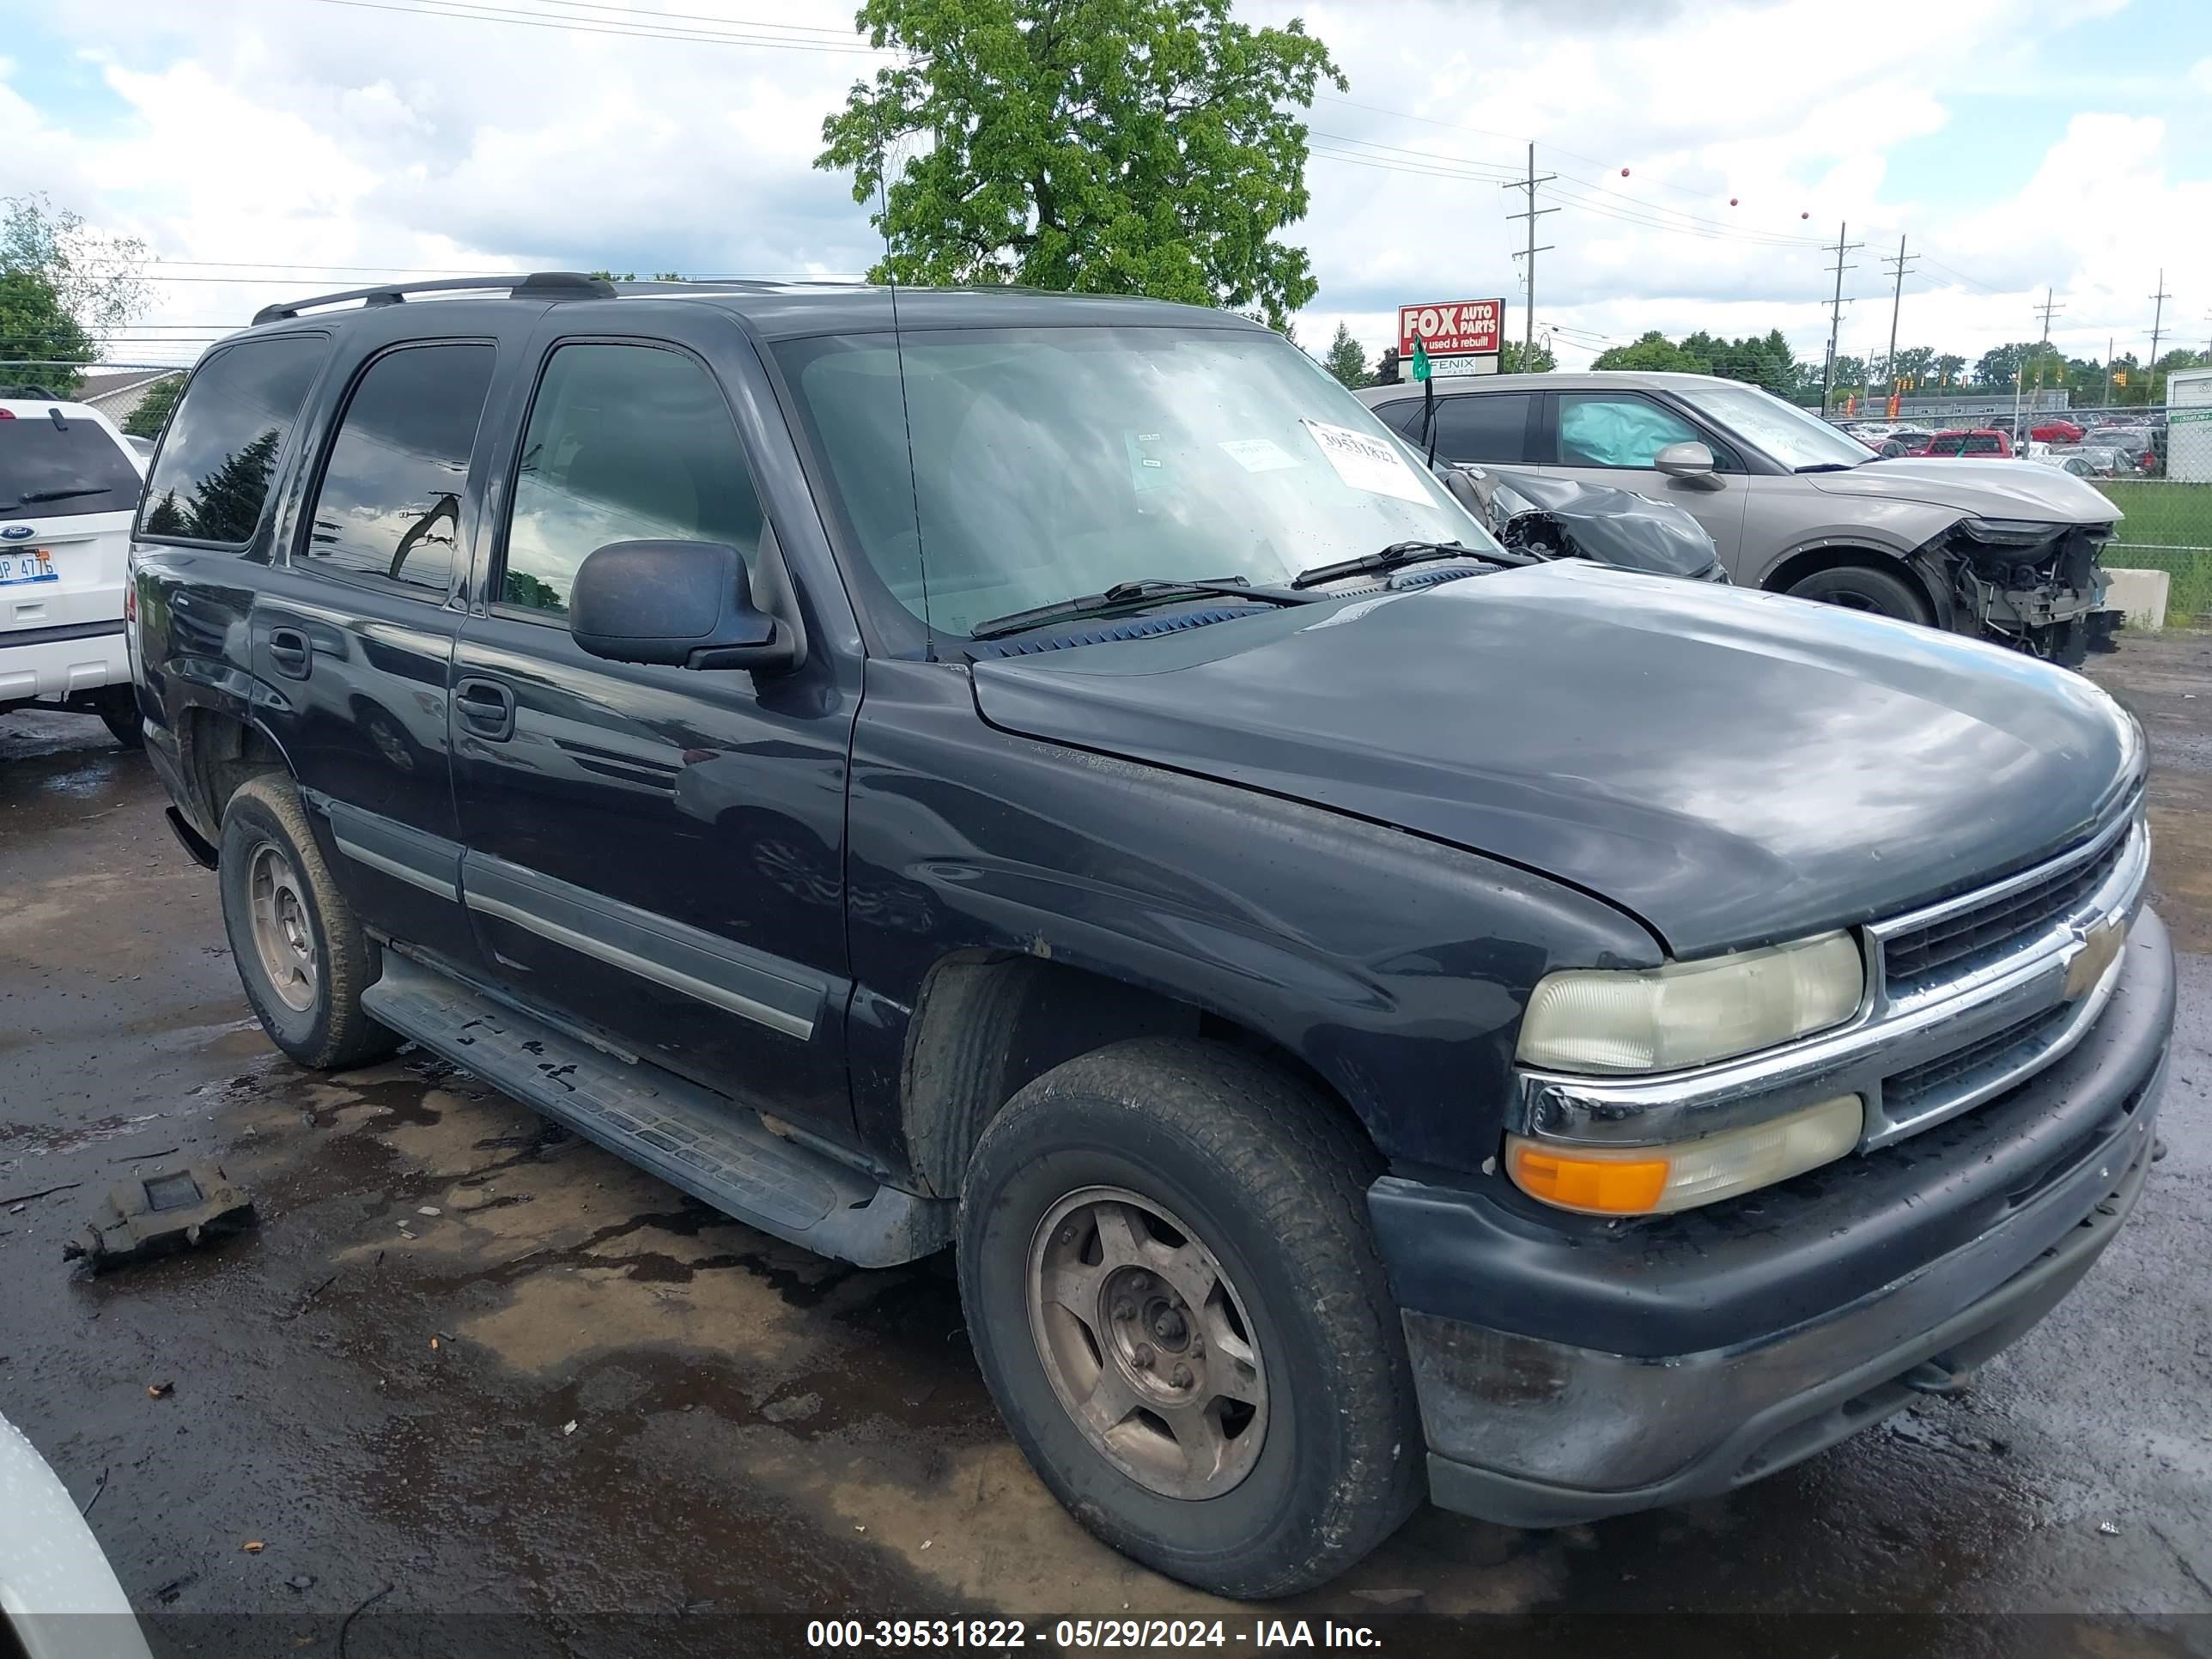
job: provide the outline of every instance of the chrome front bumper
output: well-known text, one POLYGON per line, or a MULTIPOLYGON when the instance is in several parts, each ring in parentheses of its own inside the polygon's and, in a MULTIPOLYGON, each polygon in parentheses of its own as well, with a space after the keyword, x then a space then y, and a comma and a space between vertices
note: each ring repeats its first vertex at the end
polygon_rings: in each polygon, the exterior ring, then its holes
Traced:
POLYGON ((1507 1114, 1510 1130, 1562 1144, 1631 1146, 1674 1142, 1773 1117, 1847 1092, 1861 1095, 1867 1111, 1861 1151, 1875 1150, 1969 1110, 2056 1062, 2094 1025, 2112 996, 2119 972, 2119 944, 2141 908, 2148 868, 2148 832, 2132 808, 2080 848, 1996 884, 1866 927, 1867 989, 1857 1014, 1844 1025, 1774 1048, 1695 1068, 1655 1075, 1605 1078, 1522 1070, 1507 1114), (1961 972, 1904 982, 1893 980, 1888 958, 1892 943, 2095 867, 2118 843, 2118 854, 2094 888, 2061 914, 1961 972))

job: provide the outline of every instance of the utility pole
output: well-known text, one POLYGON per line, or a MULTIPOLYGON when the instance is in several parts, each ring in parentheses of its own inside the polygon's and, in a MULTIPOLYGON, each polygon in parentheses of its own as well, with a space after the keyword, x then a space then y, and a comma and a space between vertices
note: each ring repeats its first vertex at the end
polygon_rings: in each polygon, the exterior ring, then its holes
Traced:
POLYGON ((2162 267, 2159 273, 2158 291, 2152 296, 2155 302, 2154 326, 2151 336, 2150 358, 2146 368, 2146 396, 2148 402, 2154 389, 2159 343, 2162 332, 2162 309, 2164 299, 2172 297, 2164 290, 2162 267))
POLYGON ((1526 212, 1509 215, 1509 219, 1528 220, 1528 245, 1524 252, 1513 255, 1517 260, 1525 257, 1524 350, 1522 372, 1528 372, 1533 349, 1533 337, 1536 253, 1552 250, 1553 244, 1539 247, 1534 240, 1538 216, 1559 210, 1556 208, 1539 209, 1536 205, 1536 190, 1540 184, 1552 181, 1557 175, 1546 174, 1540 178, 1535 173, 1534 145, 1532 141, 1528 147, 1528 175, 1524 181, 1504 183, 1501 189, 1526 191, 1528 207, 1526 212))
POLYGON ((1863 244, 1846 243, 1847 224, 1839 222, 1839 236, 1836 248, 1835 285, 1832 312, 1832 327, 1823 376, 1822 414, 1828 413, 1833 386, 1833 376, 1840 318, 1842 276, 1846 270, 1856 268, 1844 263, 1844 257, 1846 252, 1863 247, 1863 244))
POLYGON ((2112 392, 2113 389, 2114 356, 2117 337, 2108 336, 2108 346, 2104 368, 2103 384, 2100 407, 2108 409, 2112 406, 2112 392))
POLYGON ((1890 331, 1888 354, 1885 362, 1886 376, 1893 396, 1899 395, 1894 364, 1903 280, 1910 267, 1905 250, 1905 238, 1901 234, 1899 254, 1893 258, 1886 256, 1882 263, 1894 266, 1895 283, 1893 293, 1892 325, 1890 331))
POLYGON ((2055 303, 2055 290, 2047 287, 2045 301, 2042 306, 2035 307, 2042 315, 2042 331, 2038 355, 2038 377, 2036 385, 2039 396, 2043 385, 2045 362, 2047 352, 2051 322, 2054 311, 2065 308, 2055 303))

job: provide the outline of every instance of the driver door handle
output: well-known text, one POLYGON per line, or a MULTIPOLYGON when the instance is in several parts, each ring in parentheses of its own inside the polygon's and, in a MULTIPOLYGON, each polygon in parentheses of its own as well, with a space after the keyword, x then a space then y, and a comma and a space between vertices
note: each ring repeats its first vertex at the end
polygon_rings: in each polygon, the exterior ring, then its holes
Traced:
POLYGON ((474 733, 490 741, 506 741, 513 737, 515 723, 515 701, 512 690, 501 682, 474 677, 462 678, 455 687, 454 708, 459 719, 474 733))

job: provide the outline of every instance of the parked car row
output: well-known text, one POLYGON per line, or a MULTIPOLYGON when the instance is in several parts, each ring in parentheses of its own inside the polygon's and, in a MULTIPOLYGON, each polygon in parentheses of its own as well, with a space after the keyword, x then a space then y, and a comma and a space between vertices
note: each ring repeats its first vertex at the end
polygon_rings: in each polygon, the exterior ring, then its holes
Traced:
POLYGON ((1518 376, 1352 398, 1277 335, 1231 314, 1105 297, 731 283, 640 298, 599 279, 550 272, 428 306, 388 288, 273 306, 201 361, 168 422, 136 526, 126 635, 146 736, 181 844, 215 871, 232 958, 270 1039, 304 1066, 351 1066, 411 1040, 754 1228, 865 1267, 955 1249, 969 1338, 989 1390, 1038 1477, 1099 1537, 1166 1574, 1236 1597, 1298 1592, 1357 1562, 1425 1499, 1497 1522, 1550 1527, 1728 1492, 1970 1376, 2069 1292, 2124 1226, 2147 1176, 2173 1007, 2172 953, 2145 888, 2142 732, 2088 680, 2051 665, 2095 596, 2103 498, 2053 468, 1892 462, 1752 388, 1692 376, 1518 376))

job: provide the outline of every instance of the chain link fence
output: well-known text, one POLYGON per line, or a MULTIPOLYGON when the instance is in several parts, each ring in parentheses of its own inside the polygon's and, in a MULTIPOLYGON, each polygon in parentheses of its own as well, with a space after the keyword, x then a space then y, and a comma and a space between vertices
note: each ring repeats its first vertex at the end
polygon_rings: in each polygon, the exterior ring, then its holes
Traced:
POLYGON ((2166 618, 2170 626, 2212 621, 2212 483, 2178 482, 2162 477, 2136 480, 2091 480, 2124 515, 2102 559, 2106 568, 2158 569, 2168 573, 2171 583, 2166 618))

